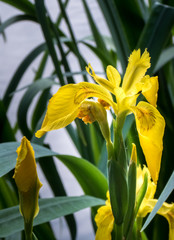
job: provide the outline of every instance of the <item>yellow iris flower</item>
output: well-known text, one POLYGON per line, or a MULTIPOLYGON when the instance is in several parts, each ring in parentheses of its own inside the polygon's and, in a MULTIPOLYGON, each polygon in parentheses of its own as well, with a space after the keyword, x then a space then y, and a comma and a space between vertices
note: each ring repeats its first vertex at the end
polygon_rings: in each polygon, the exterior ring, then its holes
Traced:
POLYGON ((25 224, 33 223, 32 222, 34 218, 37 214, 38 214, 39 210, 38 200, 39 192, 40 187, 41 188, 42 184, 39 180, 37 173, 36 166, 35 158, 34 155, 34 151, 30 143, 27 139, 26 137, 23 137, 21 141, 21 145, 18 147, 17 152, 18 158, 17 156, 17 161, 13 178, 14 178, 19 192, 19 199, 20 211, 22 215, 24 218, 25 224))
MULTIPOLYGON (((157 199, 153 199, 156 191, 156 184, 152 181, 151 180, 150 173, 147 167, 145 165, 142 170, 140 166, 137 169, 137 177, 136 194, 139 191, 143 183, 145 173, 149 174, 148 175, 148 185, 146 193, 138 211, 137 217, 141 217, 144 218, 148 213, 152 211, 157 201, 157 199)), ((111 240, 111 233, 113 229, 114 223, 114 219, 111 208, 109 196, 109 192, 108 190, 107 195, 106 205, 99 208, 97 213, 95 217, 95 221, 97 225, 97 230, 95 240, 111 240)), ((174 239, 174 204, 163 203, 162 207, 158 210, 157 214, 161 215, 166 218, 169 224, 169 240, 170 240, 174 239)))
POLYGON ((60 88, 56 94, 55 93, 49 102, 47 112, 41 127, 41 129, 36 132, 36 137, 42 137, 46 132, 65 127, 69 124, 76 118, 81 117, 82 107, 85 114, 82 119, 87 120, 86 122, 92 122, 90 117, 90 104, 88 104, 85 112, 83 106, 87 98, 95 97, 98 98, 100 103, 105 107, 111 106, 117 117, 122 114, 126 115, 132 112, 135 116, 137 128, 141 146, 143 151, 152 177, 154 182, 157 183, 160 168, 163 145, 162 139, 164 134, 165 122, 163 118, 156 108, 158 85, 158 78, 145 75, 147 70, 150 66, 150 56, 146 49, 141 57, 140 49, 133 51, 129 58, 129 62, 121 86, 121 77, 118 71, 113 66, 108 66, 106 70, 108 80, 96 75, 90 64, 87 66, 86 70, 98 84, 83 82, 76 84, 69 84, 60 88), (149 103, 141 101, 136 105, 137 99, 141 92, 149 103), (117 102, 114 102, 111 93, 115 96, 117 102))

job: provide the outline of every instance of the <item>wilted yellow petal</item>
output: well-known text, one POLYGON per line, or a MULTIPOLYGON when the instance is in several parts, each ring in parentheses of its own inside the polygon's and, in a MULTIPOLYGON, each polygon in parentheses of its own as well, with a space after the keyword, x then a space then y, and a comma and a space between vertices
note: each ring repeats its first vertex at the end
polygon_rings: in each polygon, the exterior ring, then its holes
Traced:
POLYGON ((39 180, 37 173, 35 160, 34 153, 33 149, 30 143, 26 138, 27 137, 23 137, 20 145, 17 150, 17 154, 18 156, 14 174, 13 179, 14 177, 19 192, 20 208, 21 213, 24 217, 25 221, 32 221, 32 220, 37 214, 39 210, 38 201, 39 189, 41 188, 42 184, 39 180))
MULTIPOLYGON (((167 219, 169 226, 169 240, 173 240, 174 238, 174 204, 169 204, 164 202, 162 206, 158 211, 157 214, 161 215, 167 219)), ((144 218, 147 214, 151 212, 155 206, 158 200, 156 199, 144 199, 142 203, 138 212, 138 217, 140 217, 144 218)))
POLYGON ((57 93, 53 95, 49 102, 46 115, 40 130, 36 132, 36 137, 40 137, 49 131, 62 128, 67 126, 69 124, 77 117, 79 110, 80 105, 82 104, 85 99, 92 97, 96 97, 104 100, 105 101, 115 109, 115 105, 112 99, 111 95, 106 89, 99 85, 85 82, 81 82, 83 83, 75 84, 69 84, 64 86, 59 89, 57 93))
POLYGON ((153 180, 155 183, 157 182, 160 169, 162 152, 163 148, 163 139, 165 124, 165 120, 155 107, 145 102, 139 102, 139 104, 135 107, 131 108, 135 116, 137 129, 139 136, 140 144, 141 146, 146 159, 147 164, 153 180))
POLYGON ((112 212, 109 197, 109 190, 107 193, 108 200, 106 201, 106 205, 99 208, 95 217, 95 221, 97 225, 98 228, 97 229, 95 240, 111 240, 111 233, 113 229, 114 222, 114 218, 112 212))
POLYGON ((133 51, 129 58, 129 62, 127 67, 125 75, 124 74, 123 84, 122 86, 126 94, 129 95, 135 87, 135 84, 140 81, 144 76, 147 70, 150 66, 150 58, 149 54, 146 49, 141 57, 140 49, 133 51))

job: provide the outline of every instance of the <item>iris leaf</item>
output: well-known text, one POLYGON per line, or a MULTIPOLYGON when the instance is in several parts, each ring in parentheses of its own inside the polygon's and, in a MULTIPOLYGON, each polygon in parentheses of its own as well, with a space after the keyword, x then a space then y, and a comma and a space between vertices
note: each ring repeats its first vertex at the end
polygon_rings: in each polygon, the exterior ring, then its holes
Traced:
MULTIPOLYGON (((78 197, 58 197, 47 199, 40 199, 39 202, 40 210, 38 215, 35 219, 33 225, 35 226, 52 220, 81 210, 86 208, 104 204, 104 200, 88 196, 82 196, 78 197)), ((19 206, 15 206, 10 208, 4 209, 0 211, 0 237, 6 237, 19 231, 23 230, 24 226, 23 225, 23 219, 19 212, 19 206)))

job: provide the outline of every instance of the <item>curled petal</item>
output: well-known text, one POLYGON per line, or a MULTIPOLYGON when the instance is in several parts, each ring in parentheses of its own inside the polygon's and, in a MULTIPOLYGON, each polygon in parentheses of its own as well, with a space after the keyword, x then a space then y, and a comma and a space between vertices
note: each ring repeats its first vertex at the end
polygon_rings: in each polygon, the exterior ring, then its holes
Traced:
POLYGON ((124 74, 123 84, 122 86, 126 94, 128 94, 128 95, 134 90, 136 83, 141 81, 141 80, 144 76, 148 68, 150 68, 150 58, 149 54, 146 49, 141 57, 140 50, 140 49, 133 51, 129 58, 129 62, 127 67, 125 75, 124 74))
POLYGON ((133 112, 135 116, 137 129, 139 136, 140 144, 141 146, 146 159, 147 164, 153 180, 155 183, 157 182, 160 169, 162 152, 163 148, 163 139, 165 124, 165 120, 155 107, 145 102, 139 102, 139 104, 135 107, 130 108, 133 112))
POLYGON ((19 192, 20 206, 20 210, 26 222, 32 221, 34 217, 38 214, 39 209, 38 202, 39 189, 41 188, 42 184, 39 180, 37 173, 36 166, 33 149, 30 143, 26 138, 27 137, 23 137, 20 145, 17 150, 17 154, 18 156, 14 174, 13 179, 14 177, 19 192))
POLYGON ((109 65, 109 67, 108 65, 106 71, 108 79, 112 84, 113 86, 113 88, 121 86, 120 85, 121 81, 121 77, 119 73, 116 68, 112 67, 114 66, 109 65))
POLYGON ((60 88, 57 93, 53 95, 49 102, 45 118, 43 122, 40 130, 36 132, 36 137, 40 137, 42 136, 47 132, 52 130, 59 129, 65 127, 73 121, 77 116, 79 112, 79 108, 85 99, 92 97, 96 97, 104 100, 105 101, 115 109, 115 105, 110 94, 106 89, 101 86, 95 84, 83 82, 82 83, 76 84, 69 84, 60 88))
POLYGON ((139 81, 136 85, 136 90, 137 92, 141 92, 150 104, 151 104, 155 107, 156 107, 157 97, 158 97, 157 93, 159 88, 158 79, 157 75, 156 77, 151 77, 147 75, 147 76, 144 77, 140 83, 139 81))
POLYGON ((94 80, 102 86, 112 93, 114 93, 114 91, 115 85, 113 85, 113 81, 108 81, 107 79, 100 77, 97 75, 95 73, 91 65, 89 63, 87 68, 86 66, 86 71, 88 72, 91 77, 93 77, 94 80))

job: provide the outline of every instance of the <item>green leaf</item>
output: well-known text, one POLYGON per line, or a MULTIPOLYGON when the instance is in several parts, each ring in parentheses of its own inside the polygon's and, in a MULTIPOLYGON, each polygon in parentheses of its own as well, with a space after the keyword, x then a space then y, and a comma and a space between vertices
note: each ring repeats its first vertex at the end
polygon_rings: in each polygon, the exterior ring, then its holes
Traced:
POLYGON ((148 175, 149 174, 145 173, 143 183, 136 196, 136 200, 135 213, 135 218, 137 214, 140 206, 143 200, 147 190, 148 184, 148 175))
MULTIPOLYGON (((56 167, 53 157, 50 156, 50 157, 39 159, 39 163, 46 178, 55 196, 66 196, 66 192, 60 176, 57 168, 56 167), (48 163, 49 161, 49 165, 48 163)), ((77 232, 75 219, 73 215, 69 215, 64 217, 69 227, 71 233, 72 239, 75 239, 76 237, 76 232, 77 232)))
POLYGON ((117 51, 118 57, 119 61, 120 60, 123 71, 124 72, 126 68, 127 64, 127 59, 130 54, 130 49, 123 27, 116 4, 112 1, 98 0, 98 2, 102 11, 109 28, 117 51))
POLYGON ((24 12, 25 13, 29 14, 33 16, 35 16, 35 10, 34 6, 30 1, 26 0, 16 0, 18 1, 10 0, 1 0, 1 1, 10 5, 24 12))
MULTIPOLYGON (((39 202, 40 210, 38 215, 35 219, 33 225, 35 226, 52 220, 81 210, 89 207, 93 207, 99 205, 104 205, 104 200, 88 196, 82 196, 78 197, 58 197, 47 199, 40 199, 39 202)), ((0 211, 0 237, 6 237, 10 235, 19 231, 23 230, 24 226, 23 225, 23 219, 19 212, 19 206, 15 206, 10 208, 4 209, 0 211)))
POLYGON ((63 85, 65 84, 62 72, 60 66, 60 62, 57 55, 53 42, 52 33, 50 26, 50 22, 51 20, 47 17, 48 13, 47 13, 45 8, 44 1, 42 0, 35 0, 36 14, 37 12, 38 21, 39 21, 45 38, 48 48, 51 58, 55 68, 56 73, 59 79, 60 84, 63 85))
MULTIPOLYGON (((7 173, 15 167, 17 155, 16 151, 20 144, 21 143, 15 142, 6 142, 8 143, 4 143, 0 144, 0 177, 1 177, 7 173)), ((35 153, 35 157, 37 158, 49 156, 54 156, 58 154, 52 151, 47 148, 32 143, 35 153)))
POLYGON ((149 224, 152 220, 156 214, 157 212, 168 197, 174 189, 174 170, 173 172, 165 187, 162 192, 158 200, 158 201, 155 206, 151 213, 150 213, 143 226, 141 230, 142 231, 146 230, 145 229, 149 224))
POLYGON ((15 136, 12 128, 8 120, 6 112, 5 107, 2 100, 0 100, 0 126, 4 126, 1 128, 0 135, 0 142, 16 141, 15 140, 15 136))
POLYGON ((25 15, 17 15, 12 17, 0 24, 0 33, 4 33, 2 32, 8 27, 15 23, 20 21, 24 21, 28 20, 36 22, 38 20, 34 17, 29 15, 23 14, 25 15))
MULTIPOLYGON (((108 190, 108 186, 106 177, 95 166, 84 159, 66 155, 60 155, 57 153, 52 151, 47 148, 31 143, 34 149, 35 153, 35 158, 37 158, 49 156, 55 156, 61 160, 68 168, 74 175, 79 182, 82 188, 86 194, 105 199, 106 191, 108 190)), ((16 150, 20 143, 16 142, 11 142, 7 143, 4 143, 0 144, 0 177, 4 175, 15 167, 17 155, 16 150)))
MULTIPOLYGON (((18 115, 17 113, 18 121, 18 125, 23 134, 24 135, 29 139, 31 139, 32 135, 33 135, 30 129, 28 128, 27 123, 27 113, 32 101, 37 93, 41 90, 44 90, 51 87, 53 84, 57 84, 51 79, 47 78, 39 80, 38 80, 30 85, 28 89, 25 93, 19 105, 18 110, 18 115)), ((44 104, 43 105, 44 107, 44 104)))
POLYGON ((57 157, 64 163, 73 174, 76 178, 85 193, 85 194, 90 195, 104 199, 106 198, 106 193, 108 189, 108 185, 106 177, 101 173, 101 171, 97 169, 94 165, 90 163, 86 160, 82 158, 78 158, 73 156, 63 155, 58 155, 57 157))
POLYGON ((89 43, 83 41, 79 41, 93 51, 96 55, 101 60, 105 67, 109 65, 109 64, 115 66, 116 64, 116 63, 113 58, 112 60, 110 56, 109 57, 109 53, 108 51, 106 55, 106 51, 105 53, 102 48, 95 47, 89 43))
MULTIPOLYGON (((58 0, 59 6, 63 17, 67 26, 67 28, 69 31, 72 41, 75 52, 74 52, 78 60, 81 70, 84 70, 85 68, 85 64, 79 49, 78 46, 73 30, 72 26, 71 25, 71 21, 69 19, 64 6, 62 0, 58 0)), ((83 77, 85 82, 86 80, 87 82, 87 79, 85 75, 83 77)))
POLYGON ((15 91, 22 77, 29 66, 38 55, 42 52, 47 49, 47 47, 45 43, 43 43, 38 46, 28 54, 28 55, 22 62, 17 69, 9 84, 7 89, 4 95, 3 101, 6 108, 8 108, 10 103, 12 99, 12 96, 14 96, 10 94, 15 91))
POLYGON ((161 52, 170 36, 174 21, 174 8, 166 5, 160 4, 157 2, 155 2, 148 20, 143 30, 136 48, 141 48, 142 52, 145 48, 147 48, 150 54, 151 58, 151 67, 148 72, 151 73, 153 72, 161 52))
POLYGON ((164 65, 174 58, 174 46, 171 46, 162 51, 162 52, 160 56, 153 72, 155 73, 161 69, 164 65))
POLYGON ((130 0, 125 1, 119 0, 114 0, 116 6, 119 13, 119 15, 123 25, 122 27, 126 34, 131 49, 134 49, 136 45, 142 30, 144 26, 144 19, 148 18, 147 17, 147 5, 143 4, 144 0, 138 1, 140 0, 134 0, 128 1, 130 0), (141 10, 143 10, 143 14, 142 12, 141 10), (141 5, 140 3, 141 1, 141 5))

